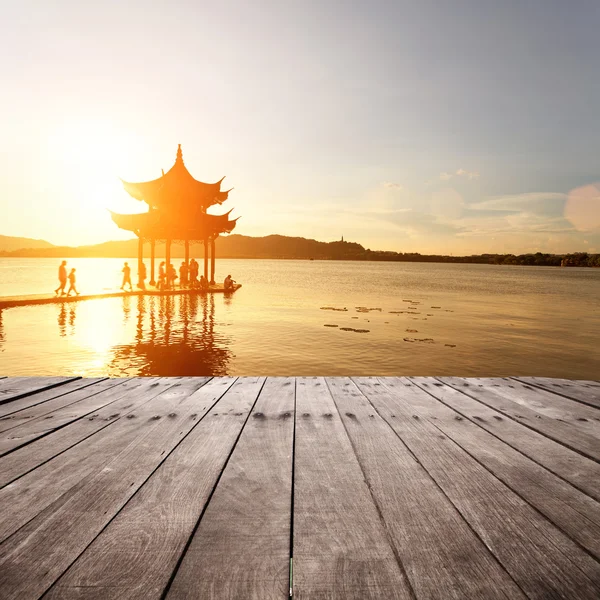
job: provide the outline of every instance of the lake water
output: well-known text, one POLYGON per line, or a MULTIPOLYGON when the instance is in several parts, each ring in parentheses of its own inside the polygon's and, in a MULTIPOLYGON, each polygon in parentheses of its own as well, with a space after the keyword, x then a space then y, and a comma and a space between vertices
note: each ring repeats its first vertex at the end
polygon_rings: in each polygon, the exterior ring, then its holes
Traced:
MULTIPOLYGON (((430 375, 485 376, 527 375, 600 380, 600 270, 420 263, 247 260, 217 260, 219 280, 229 273, 244 286, 233 295, 136 297, 89 300, 72 303, 11 308, 0 311, 0 373, 7 375, 162 376, 189 375, 430 375)), ((0 259, 0 296, 43 293, 56 288, 56 259, 0 259)), ((119 288, 122 259, 71 259, 68 264, 77 268, 79 287, 84 293, 119 288)))

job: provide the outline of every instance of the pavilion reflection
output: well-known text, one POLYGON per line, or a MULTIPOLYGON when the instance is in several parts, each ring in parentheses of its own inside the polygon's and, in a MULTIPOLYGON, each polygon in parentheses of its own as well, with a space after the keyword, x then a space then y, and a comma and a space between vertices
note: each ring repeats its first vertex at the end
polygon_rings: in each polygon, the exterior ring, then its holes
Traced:
POLYGON ((194 294, 175 296, 140 296, 124 299, 123 308, 124 321, 135 318, 134 343, 116 346, 113 350, 113 357, 108 366, 109 375, 152 376, 174 376, 227 375, 229 363, 233 355, 227 346, 227 338, 215 331, 215 300, 212 294, 204 296, 194 294))

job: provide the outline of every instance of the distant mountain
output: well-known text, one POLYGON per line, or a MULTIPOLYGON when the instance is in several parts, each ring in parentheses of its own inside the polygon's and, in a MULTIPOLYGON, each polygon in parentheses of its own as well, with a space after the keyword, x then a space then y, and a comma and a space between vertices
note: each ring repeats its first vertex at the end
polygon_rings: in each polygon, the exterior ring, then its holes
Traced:
MULTIPOLYGON (((340 242, 321 242, 310 239, 272 235, 264 237, 250 237, 237 234, 218 238, 216 242, 216 255, 220 258, 254 258, 321 259, 364 258, 365 248, 358 243, 340 242)), ((0 252, 0 256, 23 257, 52 257, 56 258, 101 257, 133 258, 137 256, 138 243, 137 239, 122 241, 111 241, 95 245, 74 247, 62 246, 39 247, 35 248, 31 246, 0 252)), ((185 255, 184 244, 174 242, 171 246, 171 257, 181 259, 185 255)), ((203 244, 190 244, 190 256, 197 257, 203 256, 203 244)), ((165 257, 165 244, 156 244, 156 257, 165 257)), ((145 244, 144 249, 145 258, 148 258, 150 253, 149 244, 145 244)))
POLYGON ((10 252, 26 248, 28 249, 49 248, 53 247, 53 245, 46 241, 22 237, 17 237, 0 235, 0 252, 10 252))
MULTIPOLYGON (((344 241, 322 242, 311 239, 273 235, 262 237, 251 237, 236 234, 218 238, 216 244, 216 258, 353 260, 453 263, 464 263, 547 266, 600 267, 600 254, 590 254, 583 252, 557 255, 553 254, 532 253, 520 255, 506 254, 491 254, 464 256, 422 255, 418 253, 399 253, 391 251, 372 251, 357 243, 344 241)), ((68 258, 96 257, 101 258, 137 258, 138 240, 112 241, 94 245, 77 247, 55 246, 44 241, 0 236, 0 257, 37 257, 68 258)), ((180 243, 173 243, 171 249, 172 259, 184 258, 184 246, 180 243)), ((190 244, 190 256, 199 259, 204 256, 202 244, 190 244)), ((157 244, 155 257, 163 259, 165 253, 165 244, 157 244)), ((144 244, 144 259, 148 261, 150 253, 149 244, 144 244)))

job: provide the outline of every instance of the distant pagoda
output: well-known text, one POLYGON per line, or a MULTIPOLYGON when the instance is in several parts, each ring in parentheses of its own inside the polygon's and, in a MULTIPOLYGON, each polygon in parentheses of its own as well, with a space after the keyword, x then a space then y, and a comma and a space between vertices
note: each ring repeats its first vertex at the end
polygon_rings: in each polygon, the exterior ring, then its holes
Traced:
POLYGON ((224 178, 213 184, 204 183, 194 179, 185 166, 182 155, 181 145, 179 145, 174 166, 159 178, 151 181, 136 183, 122 181, 125 190, 135 199, 146 202, 149 208, 148 212, 137 214, 118 214, 111 211, 112 218, 119 228, 134 232, 138 237, 138 268, 143 260, 143 242, 149 240, 151 249, 151 263, 150 284, 155 286, 155 242, 165 241, 166 245, 166 264, 170 264, 171 241, 183 241, 185 245, 185 261, 189 266, 189 241, 203 242, 204 246, 204 277, 214 285, 215 261, 215 240, 220 234, 229 233, 234 229, 237 219, 230 220, 229 215, 233 209, 222 215, 212 215, 207 213, 207 209, 216 204, 221 204, 228 199, 228 195, 231 190, 221 191, 221 184, 224 178), (208 265, 209 243, 211 260, 210 280, 208 274, 208 265))

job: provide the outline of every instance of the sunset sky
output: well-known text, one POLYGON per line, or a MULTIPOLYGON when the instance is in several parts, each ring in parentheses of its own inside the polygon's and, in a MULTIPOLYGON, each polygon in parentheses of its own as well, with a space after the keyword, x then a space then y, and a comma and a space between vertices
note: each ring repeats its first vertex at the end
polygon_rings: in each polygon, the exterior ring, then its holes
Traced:
POLYGON ((248 235, 285 234, 331 241, 343 237, 374 249, 447 253, 600 251, 600 2, 596 0, 498 0, 326 2, 273 0, 204 2, 199 0, 141 1, 22 0, 3 5, 0 27, 2 90, 0 97, 0 175, 2 216, 0 234, 42 238, 57 244, 77 245, 131 237, 114 226, 106 209, 139 213, 146 207, 124 193, 118 178, 137 181, 155 178, 173 165, 178 143, 182 144, 185 163, 195 178, 212 183, 226 174, 225 188, 236 187, 223 207, 242 217, 235 232, 248 235))

